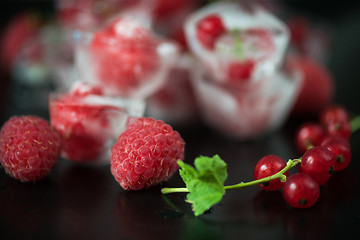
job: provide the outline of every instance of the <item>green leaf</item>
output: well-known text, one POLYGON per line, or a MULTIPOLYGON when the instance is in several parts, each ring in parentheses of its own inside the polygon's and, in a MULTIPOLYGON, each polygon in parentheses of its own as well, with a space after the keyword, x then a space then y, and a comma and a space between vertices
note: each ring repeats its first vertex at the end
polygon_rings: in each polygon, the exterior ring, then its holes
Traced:
POLYGON ((223 186, 225 181, 227 177, 227 166, 225 162, 217 155, 214 155, 212 158, 210 157, 201 156, 195 159, 195 160, 194 164, 196 168, 201 176, 208 176, 210 172, 211 173, 210 175, 214 177, 217 183, 223 186))
POLYGON ((201 215, 206 211, 212 206, 220 201, 225 193, 224 184, 227 177, 227 166, 225 162, 216 154, 213 158, 209 157, 201 156, 195 159, 194 166, 195 164, 195 168, 181 161, 177 162, 181 168, 180 171, 180 175, 185 183, 189 193, 187 196, 187 201, 192 204, 192 206, 195 216, 201 215))

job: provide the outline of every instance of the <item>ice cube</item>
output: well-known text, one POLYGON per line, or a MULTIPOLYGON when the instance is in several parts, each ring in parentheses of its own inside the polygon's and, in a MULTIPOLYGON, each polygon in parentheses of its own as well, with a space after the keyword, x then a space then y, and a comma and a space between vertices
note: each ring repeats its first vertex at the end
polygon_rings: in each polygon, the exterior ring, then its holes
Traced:
POLYGON ((61 93, 53 92, 49 97, 49 108, 51 124, 62 135, 63 145, 62 157, 77 162, 87 164, 94 164, 109 163, 111 147, 112 145, 126 128, 129 120, 133 118, 142 117, 145 109, 145 104, 144 100, 138 99, 129 99, 117 97, 111 97, 103 95, 101 91, 98 91, 98 86, 93 87, 87 83, 74 85, 77 87, 69 92, 61 93))
POLYGON ((127 97, 136 97, 145 98, 152 94, 164 84, 165 79, 171 68, 176 62, 179 52, 178 46, 174 43, 160 39, 153 35, 152 31, 143 26, 134 19, 119 17, 114 20, 105 28, 100 31, 89 34, 85 34, 82 42, 77 46, 76 53, 76 63, 77 69, 81 78, 87 81, 100 83, 113 92, 112 95, 119 95, 127 97))
POLYGON ((191 73, 190 73, 193 61, 192 57, 188 54, 184 53, 171 71, 167 78, 166 82, 163 87, 148 98, 147 103, 146 114, 154 118, 162 120, 170 124, 184 125, 194 123, 197 118, 197 107, 194 94, 191 83, 191 73))
POLYGON ((39 35, 35 34, 30 38, 25 40, 13 64, 13 68, 11 69, 12 79, 10 86, 11 90, 11 94, 9 94, 9 101, 18 109, 23 111, 36 112, 40 114, 46 114, 48 105, 47 99, 48 95, 53 89, 49 70, 47 67, 46 60, 44 54, 43 44, 39 35))
POLYGON ((45 56, 46 65, 49 70, 50 75, 54 84, 55 88, 60 91, 68 91, 74 82, 74 81, 78 80, 77 74, 75 70, 74 63, 74 44, 76 41, 76 31, 73 32, 59 25, 55 24, 49 24, 44 26, 40 33, 43 44, 45 56))
POLYGON ((144 22, 151 22, 150 11, 152 8, 152 1, 146 0, 97 0, 81 0, 77 1, 69 0, 56 0, 56 16, 59 23, 64 27, 73 30, 92 30, 98 28, 111 18, 121 13, 122 15, 135 16, 144 20, 144 22))
POLYGON ((230 84, 219 83, 213 80, 211 76, 202 69, 200 67, 198 71, 194 72, 193 79, 194 90, 196 94, 201 116, 208 125, 226 135, 240 140, 255 139, 277 129, 283 124, 289 113, 297 96, 301 82, 301 75, 296 72, 291 72, 277 71, 273 76, 266 76, 272 79, 245 85, 239 85, 236 87, 230 84))
POLYGON ((254 62, 254 77, 252 72, 248 78, 252 81, 257 81, 267 79, 261 76, 271 75, 281 66, 288 43, 289 39, 289 35, 287 27, 282 22, 269 12, 256 4, 250 12, 237 3, 224 2, 210 4, 191 14, 185 23, 185 32, 190 51, 196 56, 203 66, 209 70, 216 81, 225 82, 229 79, 228 74, 229 64, 235 61, 240 62, 250 60, 254 62), (219 17, 225 27, 225 31, 220 35, 216 37, 213 49, 206 47, 199 41, 197 33, 197 28, 200 21, 210 15, 219 17))

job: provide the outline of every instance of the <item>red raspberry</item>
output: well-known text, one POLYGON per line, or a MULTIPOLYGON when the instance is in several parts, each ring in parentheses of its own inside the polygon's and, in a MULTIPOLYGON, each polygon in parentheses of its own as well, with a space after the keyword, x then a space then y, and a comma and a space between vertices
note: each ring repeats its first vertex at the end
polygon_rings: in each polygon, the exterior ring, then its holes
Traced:
POLYGON ((297 115, 315 115, 326 106, 330 104, 333 99, 334 95, 335 88, 334 81, 330 72, 326 68, 316 61, 312 59, 305 57, 293 57, 289 62, 290 66, 295 68, 302 72, 303 76, 303 84, 300 90, 300 92, 293 109, 293 113, 297 115))
POLYGON ((299 52, 304 53, 305 49, 306 41, 309 36, 310 32, 310 25, 309 21, 305 18, 301 16, 294 16, 287 22, 290 32, 290 42, 299 52))
POLYGON ((52 128, 46 120, 35 116, 16 116, 9 119, 3 126, 0 133, 0 160, 7 174, 23 182, 34 181, 40 180, 47 175, 56 163, 60 155, 61 147, 61 139, 59 134, 52 128))
POLYGON ((78 97, 85 97, 91 95, 96 95, 103 96, 105 95, 103 87, 101 85, 93 84, 95 83, 83 82, 77 82, 72 86, 71 93, 72 95, 78 97))
POLYGON ((160 61, 157 49, 159 42, 152 34, 151 31, 142 26, 137 22, 123 18, 119 18, 114 21, 104 29, 96 33, 90 45, 90 51, 96 66, 96 72, 99 82, 111 88, 119 94, 127 96, 150 80, 153 75, 157 72, 160 66, 160 61))
POLYGON ((106 154, 108 149, 108 145, 113 133, 112 118, 119 118, 118 115, 124 110, 105 102, 96 102, 102 97, 94 93, 98 90, 94 89, 75 90, 71 93, 66 93, 58 95, 54 95, 51 99, 49 106, 50 117, 52 126, 57 129, 61 136, 63 145, 62 154, 65 158, 76 162, 85 163, 97 163, 101 161, 106 154))
POLYGON ((160 120, 156 120, 152 118, 139 118, 134 123, 130 124, 126 131, 121 134, 118 140, 112 149, 111 162, 111 171, 115 178, 125 190, 138 190, 152 186, 169 179, 174 172, 178 170, 177 160, 183 160, 184 156, 184 149, 185 143, 178 132, 173 130, 171 126, 160 120))
POLYGON ((165 21, 177 14, 178 14, 192 8, 194 4, 194 1, 190 0, 171 0, 173 1, 165 0, 155 0, 154 3, 153 14, 156 20, 161 21, 165 21))
POLYGON ((0 47, 0 56, 2 65, 5 67, 5 70, 9 71, 13 68, 17 58, 26 41, 36 35, 39 28, 41 24, 39 16, 32 12, 24 12, 15 16, 9 23, 6 27, 5 31, 2 33, 0 47))

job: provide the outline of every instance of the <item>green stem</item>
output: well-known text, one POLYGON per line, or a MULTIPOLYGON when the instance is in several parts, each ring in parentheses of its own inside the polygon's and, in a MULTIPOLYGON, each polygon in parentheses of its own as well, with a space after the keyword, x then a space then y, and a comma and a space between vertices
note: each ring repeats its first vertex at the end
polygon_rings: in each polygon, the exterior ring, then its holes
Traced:
POLYGON ((360 129, 360 115, 357 116, 351 120, 350 125, 351 123, 351 127, 352 133, 353 133, 360 129))
POLYGON ((268 182, 275 179, 279 179, 284 182, 286 181, 286 176, 283 174, 286 172, 291 168, 295 166, 301 162, 301 160, 299 159, 295 159, 293 160, 289 159, 286 166, 280 171, 275 174, 268 177, 263 178, 256 180, 255 180, 248 182, 241 182, 237 184, 233 185, 226 186, 223 188, 227 190, 230 189, 236 189, 259 184, 268 182))
MULTIPOLYGON (((241 182, 237 184, 226 186, 224 186, 225 191, 226 190, 242 188, 268 182, 275 179, 279 179, 278 178, 282 181, 286 181, 286 176, 283 174, 286 172, 291 168, 295 166, 301 162, 301 159, 295 159, 293 160, 289 159, 286 166, 280 171, 273 175, 261 179, 255 180, 248 182, 241 182)), ((161 189, 162 194, 175 193, 185 193, 190 191, 188 189, 183 187, 184 188, 165 188, 161 189)))
POLYGON ((185 187, 181 188, 162 188, 161 191, 163 194, 174 193, 189 192, 187 188, 185 187))

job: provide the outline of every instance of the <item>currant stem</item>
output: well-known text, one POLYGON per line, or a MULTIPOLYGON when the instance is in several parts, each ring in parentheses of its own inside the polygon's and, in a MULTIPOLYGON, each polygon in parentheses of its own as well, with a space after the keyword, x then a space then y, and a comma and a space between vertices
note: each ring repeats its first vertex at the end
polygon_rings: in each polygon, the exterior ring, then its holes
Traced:
POLYGON ((282 181, 286 181, 286 176, 283 174, 286 172, 291 168, 295 166, 301 162, 301 160, 299 159, 295 159, 293 160, 289 159, 286 166, 280 171, 275 174, 268 177, 263 178, 256 180, 255 180, 248 182, 241 182, 237 184, 233 185, 225 186, 224 188, 225 190, 232 189, 236 189, 245 187, 250 186, 256 185, 258 184, 265 183, 278 178, 282 181))
POLYGON ((353 133, 359 130, 360 128, 360 115, 357 116, 351 120, 350 125, 351 123, 351 127, 352 133, 353 133))
MULTIPOLYGON (((286 176, 283 174, 286 172, 291 168, 295 166, 301 162, 301 161, 300 157, 299 159, 292 159, 294 160, 289 159, 286 166, 281 170, 275 174, 268 177, 263 178, 256 180, 255 180, 248 182, 241 182, 237 184, 225 186, 224 187, 225 190, 236 189, 242 188, 259 184, 271 181, 278 178, 283 182, 287 181, 286 180, 286 176)), ((175 193, 185 193, 190 191, 185 187, 186 188, 165 188, 161 189, 162 194, 175 193)))
POLYGON ((185 187, 181 188, 162 188, 161 190, 162 194, 175 193, 182 193, 189 192, 189 190, 185 187))

